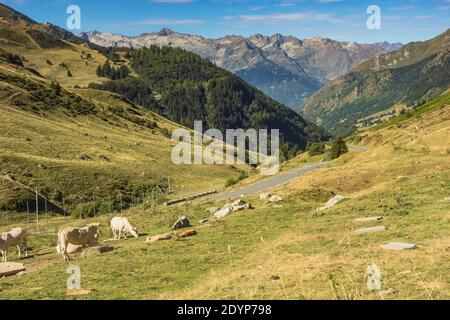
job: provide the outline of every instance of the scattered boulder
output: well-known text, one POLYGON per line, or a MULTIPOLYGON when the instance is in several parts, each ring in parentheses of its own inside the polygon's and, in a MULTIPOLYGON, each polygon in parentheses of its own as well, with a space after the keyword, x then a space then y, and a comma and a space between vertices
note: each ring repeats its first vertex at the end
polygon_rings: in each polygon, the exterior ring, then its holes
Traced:
POLYGON ((355 219, 355 222, 364 223, 369 222, 373 222, 382 221, 383 219, 383 217, 379 216, 375 216, 377 217, 367 217, 359 218, 355 219))
POLYGON ((360 235, 371 233, 384 231, 386 230, 385 226, 376 226, 378 227, 373 227, 358 229, 353 232, 360 235))
POLYGON ((279 196, 274 196, 276 195, 272 196, 269 200, 271 202, 277 202, 282 201, 282 198, 279 196))
POLYGON ((231 204, 226 204, 223 208, 214 214, 215 217, 221 219, 219 218, 223 218, 227 216, 233 212, 233 208, 231 204))
POLYGON ((253 209, 252 205, 249 203, 248 203, 241 199, 239 199, 231 204, 232 210, 234 212, 250 209, 253 209))
POLYGON ((195 230, 191 230, 189 231, 184 232, 178 236, 180 236, 180 238, 185 238, 194 236, 198 234, 199 233, 195 230))
POLYGON ((38 164, 38 168, 40 169, 44 169, 44 170, 48 168, 43 164, 38 164))
POLYGON ((276 202, 282 201, 282 198, 280 196, 269 194, 271 193, 263 193, 260 195, 260 199, 265 201, 276 202))
POLYGON ((413 250, 417 249, 418 248, 416 244, 406 243, 392 242, 386 245, 382 245, 382 248, 386 250, 400 251, 413 250))
POLYGON ((260 194, 260 200, 268 200, 273 196, 269 193, 264 193, 260 194))
POLYGON ((251 204, 246 202, 242 199, 239 199, 231 204, 227 204, 219 211, 213 215, 217 218, 221 218, 225 217, 233 212, 236 212, 249 209, 254 209, 254 208, 251 204))
POLYGON ((90 256, 102 254, 113 251, 114 249, 114 247, 110 246, 98 246, 94 247, 90 247, 83 249, 81 256, 84 257, 90 257, 90 256))
POLYGON ((1 263, 0 264, 0 278, 5 277, 16 275, 26 270, 24 264, 20 263, 7 262, 3 262, 1 263))
POLYGON ((317 211, 324 211, 333 207, 339 203, 346 199, 348 199, 349 198, 341 195, 337 195, 328 201, 325 205, 325 206, 318 208, 317 211))
POLYGON ((26 272, 24 271, 22 271, 18 273, 15 275, 18 277, 20 277, 26 274, 26 272))
POLYGON ((271 280, 276 281, 277 281, 281 279, 280 276, 274 275, 273 274, 270 278, 271 280))
POLYGON ((185 216, 181 216, 172 226, 172 230, 176 230, 184 228, 191 227, 190 223, 187 217, 185 216))
POLYGON ((148 237, 145 241, 145 243, 150 244, 148 243, 153 243, 159 241, 170 240, 172 238, 173 234, 174 233, 167 233, 167 234, 152 236, 153 237, 148 237))

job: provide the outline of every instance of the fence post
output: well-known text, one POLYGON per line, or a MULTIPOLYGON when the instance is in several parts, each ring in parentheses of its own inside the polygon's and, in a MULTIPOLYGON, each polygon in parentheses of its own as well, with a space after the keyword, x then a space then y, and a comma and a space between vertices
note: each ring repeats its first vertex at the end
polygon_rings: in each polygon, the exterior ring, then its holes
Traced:
POLYGON ((36 203, 36 227, 38 233, 39 231, 39 203, 38 194, 38 190, 36 187, 35 191, 36 203))
POLYGON ((48 211, 47 202, 47 198, 44 198, 45 207, 46 219, 46 223, 48 226, 49 220, 48 211))
POLYGON ((66 219, 66 215, 65 202, 64 195, 62 198, 63 205, 63 209, 64 219, 66 219))

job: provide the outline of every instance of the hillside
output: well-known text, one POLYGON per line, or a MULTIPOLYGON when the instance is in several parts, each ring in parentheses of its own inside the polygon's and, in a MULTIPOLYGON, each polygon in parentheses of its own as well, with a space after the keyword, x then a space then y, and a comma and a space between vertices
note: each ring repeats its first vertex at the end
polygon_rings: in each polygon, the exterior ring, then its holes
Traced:
MULTIPOLYGON (((283 299, 378 300, 407 299, 430 300, 450 298, 450 281, 448 277, 450 240, 448 230, 450 219, 448 198, 450 165, 447 160, 449 155, 450 117, 449 92, 422 107, 420 112, 406 119, 399 118, 388 126, 360 133, 352 138, 352 143, 367 147, 369 151, 348 154, 333 163, 330 167, 296 179, 287 185, 271 191, 283 197, 282 203, 274 204, 261 201, 258 195, 244 198, 254 205, 257 209, 234 213, 227 218, 200 225, 196 222, 208 216, 206 208, 224 205, 210 201, 196 202, 155 212, 138 207, 124 212, 137 226, 140 232, 154 235, 168 232, 168 227, 182 212, 188 215, 199 235, 192 237, 145 244, 143 237, 121 241, 112 252, 87 258, 72 255, 83 274, 82 289, 88 289, 88 295, 73 297, 66 296, 67 265, 54 251, 56 234, 33 234, 30 241, 32 256, 26 260, 27 271, 25 275, 0 280, 0 289, 5 299, 283 299), (367 289, 367 268, 371 263, 380 267, 382 278, 382 289, 377 291, 367 289), (418 250, 396 252, 383 250, 380 246, 392 241, 414 243, 418 245, 418 250), (337 193, 351 198, 318 215, 315 210, 337 193), (352 233, 358 228, 385 225, 386 231, 363 235, 352 233), (381 216, 384 220, 365 224, 355 222, 355 218, 381 216)), ((101 225, 101 240, 106 240, 110 234, 108 225, 111 215, 97 218, 101 225)), ((83 222, 50 219, 49 230, 56 230, 63 225, 82 225, 83 222)), ((289 165, 302 166, 304 160, 298 159, 289 165)))
POLYGON ((447 89, 450 84, 450 30, 448 30, 442 34, 428 41, 411 43, 396 51, 380 55, 365 62, 356 67, 349 73, 332 82, 308 100, 302 107, 302 114, 307 118, 322 126, 335 135, 350 135, 357 127, 358 120, 383 111, 400 104, 404 106, 402 109, 414 107, 432 99, 447 89))
POLYGON ((385 51, 384 47, 390 48, 388 43, 371 45, 335 41, 330 39, 318 38, 301 40, 293 36, 285 36, 277 34, 271 36, 255 35, 248 37, 230 35, 217 39, 209 39, 196 35, 178 33, 166 28, 159 32, 147 33, 134 37, 95 31, 80 34, 81 38, 96 44, 107 47, 129 47, 137 49, 154 45, 160 47, 167 46, 180 48, 196 53, 223 68, 234 73, 259 89, 272 98, 295 109, 325 84, 348 71, 361 62, 385 51))
POLYGON ((128 99, 178 123, 193 128, 194 120, 203 119, 205 128, 230 129, 266 128, 280 130, 283 157, 289 157, 306 147, 308 141, 321 139, 325 136, 322 130, 313 124, 307 122, 292 110, 273 100, 231 73, 217 67, 212 63, 192 53, 177 48, 155 48, 132 50, 126 54, 123 49, 110 49, 97 46, 74 36, 69 32, 49 24, 39 24, 3 5, 5 11, 0 22, 0 47, 25 57, 27 67, 35 69, 48 78, 70 87, 88 87, 107 90, 123 95, 128 99), (131 69, 129 78, 113 81, 97 76, 97 66, 106 64, 107 59, 114 69, 125 65, 131 69))
MULTIPOLYGON (((0 206, 3 211, 26 211, 28 201, 30 209, 34 210, 34 195, 19 184, 38 189, 51 201, 62 204, 71 211, 83 205, 92 214, 95 206, 97 213, 125 208, 138 203, 148 203, 149 199, 159 202, 168 197, 174 197, 189 193, 194 184, 196 189, 205 191, 223 188, 226 179, 238 177, 244 169, 222 166, 175 166, 171 160, 171 151, 176 142, 170 140, 170 132, 180 126, 142 107, 138 107, 122 97, 112 93, 87 89, 71 89, 49 80, 33 69, 23 67, 29 62, 22 61, 19 56, 0 50, 0 150, 1 154, 0 167, 0 206), (5 179, 6 175, 18 183, 5 179), (168 191, 175 192, 171 196, 168 191)), ((51 56, 57 61, 68 56, 66 50, 60 49, 47 55, 43 52, 29 54, 35 59, 41 56, 51 56)), ((90 66, 85 64, 85 69, 79 72, 89 72, 90 66)), ((40 198, 41 211, 45 206, 40 198)), ((39 70, 46 74, 50 70, 39 70)))

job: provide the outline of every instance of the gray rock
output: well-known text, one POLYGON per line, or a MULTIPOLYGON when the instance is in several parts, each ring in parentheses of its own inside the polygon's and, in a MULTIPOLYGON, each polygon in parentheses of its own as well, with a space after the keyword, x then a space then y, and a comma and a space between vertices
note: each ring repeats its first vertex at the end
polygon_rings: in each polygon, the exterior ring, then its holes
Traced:
POLYGON ((418 248, 416 244, 406 243, 392 242, 390 243, 382 246, 383 249, 388 250, 401 251, 410 250, 414 250, 418 248))
POLYGON ((0 278, 15 275, 25 271, 26 269, 24 265, 25 264, 19 263, 7 262, 4 262, 0 263, 0 278))
POLYGON ((181 229, 184 228, 190 227, 191 225, 187 217, 186 216, 182 216, 172 225, 172 229, 175 230, 181 229))
POLYGON ((214 217, 219 218, 223 218, 227 216, 233 212, 233 206, 230 204, 226 204, 223 208, 214 214, 214 217))
POLYGON ((346 197, 341 195, 337 195, 328 201, 325 205, 325 206, 318 208, 317 211, 324 211, 333 207, 342 201, 348 198, 346 197))
POLYGON ((273 196, 269 193, 263 193, 260 195, 260 199, 263 200, 268 200, 273 196))
POLYGON ((270 197, 269 201, 272 202, 278 202, 282 201, 282 198, 279 196, 273 195, 275 196, 270 197))
POLYGON ((354 231, 354 233, 359 234, 365 234, 377 232, 381 232, 386 230, 385 226, 376 226, 378 227, 373 227, 358 229, 354 231))
POLYGON ((369 217, 359 218, 354 221, 361 223, 369 222, 373 222, 382 221, 383 219, 383 217, 379 216, 375 216, 377 217, 369 217))

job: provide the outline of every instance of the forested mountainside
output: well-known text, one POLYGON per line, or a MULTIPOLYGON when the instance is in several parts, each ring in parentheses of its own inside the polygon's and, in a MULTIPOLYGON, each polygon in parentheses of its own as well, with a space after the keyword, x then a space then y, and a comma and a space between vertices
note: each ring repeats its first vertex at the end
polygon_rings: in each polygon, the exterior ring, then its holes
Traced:
POLYGON ((324 135, 323 131, 315 125, 307 122, 294 111, 270 98, 238 77, 229 72, 217 67, 209 61, 193 53, 177 48, 151 46, 147 48, 126 50, 124 56, 128 58, 131 66, 138 76, 112 81, 107 81, 101 84, 95 83, 90 85, 91 88, 108 90, 122 94, 128 99, 157 112, 176 122, 192 128, 195 120, 203 120, 205 128, 216 128, 224 132, 227 129, 247 128, 264 129, 280 129, 281 138, 283 143, 283 152, 288 154, 296 150, 304 150, 308 141, 322 139, 324 135))
POLYGON ((440 35, 428 41, 411 43, 396 51, 380 55, 361 64, 347 74, 332 82, 308 100, 301 109, 305 117, 328 130, 335 135, 347 135, 356 130, 359 120, 401 104, 406 108, 420 105, 436 97, 450 87, 450 31, 448 30, 440 35))

